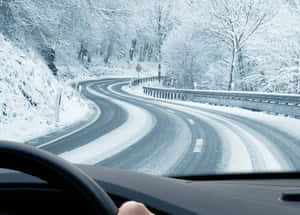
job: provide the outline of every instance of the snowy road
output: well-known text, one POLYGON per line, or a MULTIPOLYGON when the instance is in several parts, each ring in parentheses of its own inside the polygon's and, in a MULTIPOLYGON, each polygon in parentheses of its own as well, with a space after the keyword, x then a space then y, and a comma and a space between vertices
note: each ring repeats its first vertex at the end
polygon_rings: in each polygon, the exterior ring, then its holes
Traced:
POLYGON ((137 96, 124 91, 126 79, 106 79, 106 80, 86 82, 82 84, 84 95, 95 102, 101 110, 101 115, 92 125, 49 145, 42 148, 59 155, 66 159, 76 163, 94 164, 155 174, 164 174, 181 175, 232 172, 267 171, 292 170, 300 168, 300 140, 275 127, 250 118, 212 109, 197 107, 191 104, 161 101, 137 96))

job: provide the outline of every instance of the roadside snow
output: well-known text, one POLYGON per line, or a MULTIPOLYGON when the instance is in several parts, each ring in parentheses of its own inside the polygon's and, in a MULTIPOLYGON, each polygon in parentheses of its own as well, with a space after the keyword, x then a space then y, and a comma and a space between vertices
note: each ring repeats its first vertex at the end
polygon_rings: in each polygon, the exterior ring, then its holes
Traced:
POLYGON ((70 86, 59 83, 52 74, 45 63, 31 50, 22 50, 14 45, 0 34, 0 125, 0 139, 21 142, 44 135, 48 133, 62 128, 84 118, 89 114, 91 109, 89 102, 81 98, 70 86), (57 124, 55 118, 57 93, 59 88, 63 88, 62 99, 62 103, 60 111, 61 120, 57 124))

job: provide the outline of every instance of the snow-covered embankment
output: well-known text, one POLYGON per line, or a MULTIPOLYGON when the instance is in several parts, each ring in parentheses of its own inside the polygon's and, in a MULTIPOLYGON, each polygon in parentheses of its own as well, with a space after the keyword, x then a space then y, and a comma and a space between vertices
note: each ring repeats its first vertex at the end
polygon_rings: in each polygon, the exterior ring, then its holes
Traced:
POLYGON ((14 45, 0 34, 0 140, 8 140, 22 142, 46 134, 83 119, 89 114, 90 108, 88 102, 80 97, 71 87, 64 84, 59 83, 53 75, 45 63, 31 50, 22 50, 14 45), (58 124, 55 120, 56 100, 57 92, 59 88, 63 88, 62 103, 60 110, 60 120, 58 124))

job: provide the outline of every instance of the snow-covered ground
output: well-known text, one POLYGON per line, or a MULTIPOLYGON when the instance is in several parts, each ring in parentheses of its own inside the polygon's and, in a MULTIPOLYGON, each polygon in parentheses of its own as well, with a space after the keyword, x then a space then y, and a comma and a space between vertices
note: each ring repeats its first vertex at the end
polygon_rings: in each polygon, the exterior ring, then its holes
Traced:
POLYGON ((84 99, 68 85, 59 83, 51 73, 46 64, 31 50, 22 50, 14 45, 0 34, 0 125, 0 139, 22 142, 45 134, 56 130, 87 117, 91 110, 90 103, 84 99), (57 94, 60 87, 62 90, 62 104, 60 110, 60 120, 56 123, 56 108, 57 94))

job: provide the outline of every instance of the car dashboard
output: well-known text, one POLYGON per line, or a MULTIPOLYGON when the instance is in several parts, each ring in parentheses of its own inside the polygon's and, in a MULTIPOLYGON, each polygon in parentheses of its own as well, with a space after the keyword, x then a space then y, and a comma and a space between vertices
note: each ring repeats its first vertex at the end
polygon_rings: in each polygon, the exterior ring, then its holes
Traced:
MULTIPOLYGON (((228 177, 223 179, 209 180, 204 178, 201 180, 193 180, 179 179, 148 175, 134 172, 93 166, 79 165, 78 167, 95 180, 110 196, 116 204, 118 206, 127 201, 132 200, 144 203, 148 207, 156 214, 182 214, 186 215, 199 214, 245 214, 298 214, 300 211, 300 180, 295 177, 293 178, 271 179, 255 178, 257 179, 237 178, 231 179, 228 177)), ((18 172, 4 171, 0 173, 0 199, 1 203, 0 214, 65 214, 63 213, 87 214, 87 204, 81 199, 77 198, 71 194, 50 186, 46 182, 31 176, 18 172), (74 204, 74 201, 79 203, 74 204)))

